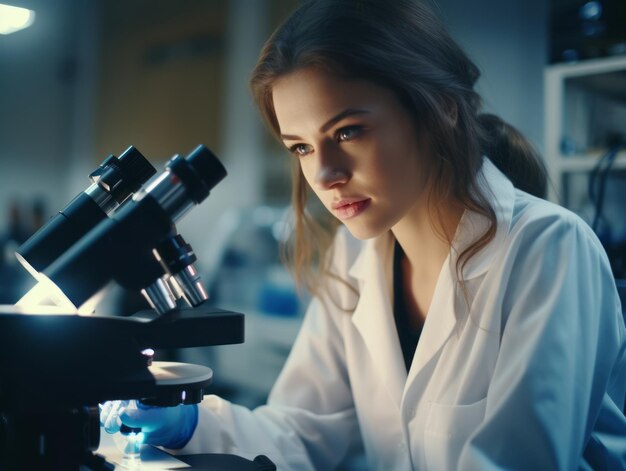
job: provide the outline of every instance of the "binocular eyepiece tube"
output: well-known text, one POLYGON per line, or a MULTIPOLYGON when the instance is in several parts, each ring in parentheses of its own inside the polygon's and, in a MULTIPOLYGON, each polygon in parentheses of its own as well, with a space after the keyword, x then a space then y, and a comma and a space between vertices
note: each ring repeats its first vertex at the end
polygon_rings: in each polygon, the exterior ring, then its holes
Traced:
POLYGON ((172 308, 167 291, 174 287, 178 295, 182 295, 188 304, 195 306, 208 297, 192 264, 196 259, 190 246, 176 233, 174 223, 179 220, 195 205, 200 203, 207 197, 214 186, 226 176, 226 171, 215 155, 202 144, 186 157, 176 155, 166 165, 166 170, 142 191, 91 230, 44 271, 43 275, 59 287, 74 306, 79 307, 112 279, 125 288, 142 291, 157 310, 163 312, 172 308))
POLYGON ((35 276, 49 266, 69 248, 123 203, 156 173, 156 169, 147 160, 135 147, 131 146, 118 157, 110 154, 93 173, 89 176, 93 183, 76 197, 15 251, 18 260, 35 276))

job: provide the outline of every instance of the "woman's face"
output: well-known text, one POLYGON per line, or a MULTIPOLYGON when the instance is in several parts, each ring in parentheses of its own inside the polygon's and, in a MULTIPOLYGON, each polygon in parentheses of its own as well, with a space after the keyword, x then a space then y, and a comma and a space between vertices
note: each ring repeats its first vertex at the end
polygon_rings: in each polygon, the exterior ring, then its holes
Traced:
POLYGON ((371 82, 344 79, 316 69, 302 69, 280 78, 273 87, 273 102, 283 142, 299 162, 305 179, 328 210, 345 224, 355 237, 362 239, 374 237, 390 229, 418 205, 425 205, 426 156, 418 144, 417 132, 412 117, 393 92, 371 82))

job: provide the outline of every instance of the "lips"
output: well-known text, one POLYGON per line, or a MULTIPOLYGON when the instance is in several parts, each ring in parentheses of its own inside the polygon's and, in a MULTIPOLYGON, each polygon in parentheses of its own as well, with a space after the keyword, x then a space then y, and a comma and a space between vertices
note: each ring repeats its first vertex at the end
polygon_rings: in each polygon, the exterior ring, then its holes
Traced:
POLYGON ((372 199, 366 198, 352 198, 348 199, 343 199, 332 203, 331 206, 334 214, 341 220, 346 220, 355 217, 363 212, 370 204, 372 199))

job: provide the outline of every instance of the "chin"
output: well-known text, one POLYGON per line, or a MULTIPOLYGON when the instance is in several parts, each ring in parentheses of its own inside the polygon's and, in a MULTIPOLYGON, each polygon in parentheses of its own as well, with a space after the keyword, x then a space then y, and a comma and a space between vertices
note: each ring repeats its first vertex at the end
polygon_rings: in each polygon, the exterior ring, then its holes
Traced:
POLYGON ((390 229, 387 227, 375 227, 371 225, 357 224, 355 220, 355 222, 348 221, 343 223, 352 235, 357 239, 362 240, 366 240, 375 238, 388 231, 390 229))

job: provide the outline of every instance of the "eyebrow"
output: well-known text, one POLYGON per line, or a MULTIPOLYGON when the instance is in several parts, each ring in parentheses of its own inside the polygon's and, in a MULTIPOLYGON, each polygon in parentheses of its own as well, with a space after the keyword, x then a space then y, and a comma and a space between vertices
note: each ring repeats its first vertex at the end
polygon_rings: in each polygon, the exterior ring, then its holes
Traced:
MULTIPOLYGON (((362 109, 348 108, 330 119, 319 128, 319 131, 322 133, 327 132, 331 127, 347 117, 357 115, 366 114, 370 111, 362 109)), ((302 138, 296 135, 285 134, 281 134, 281 138, 284 140, 301 140, 302 138)))

